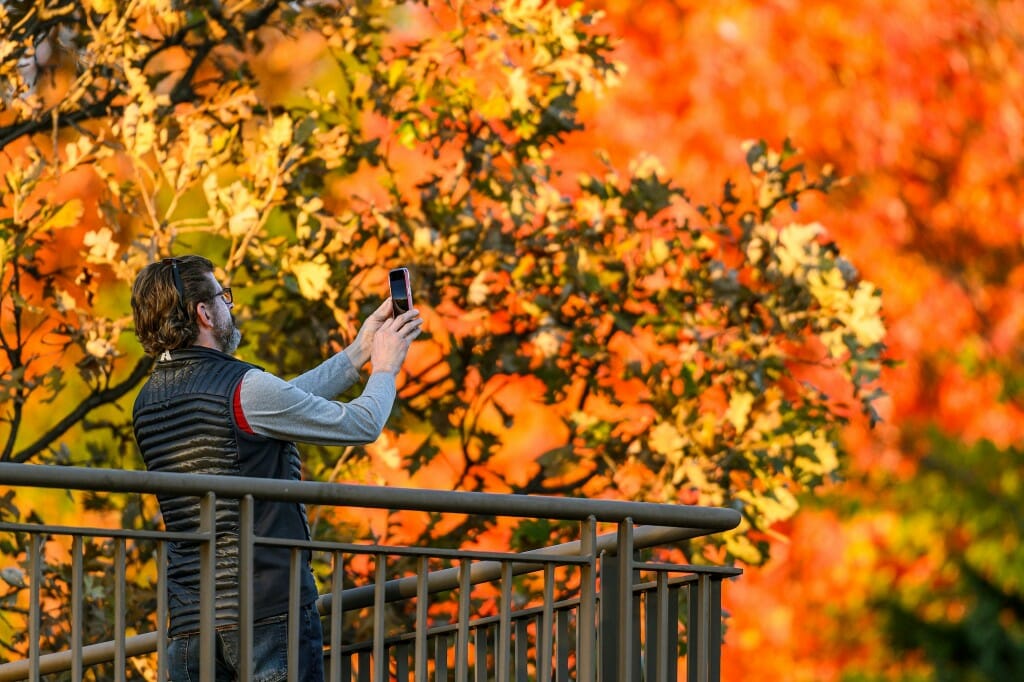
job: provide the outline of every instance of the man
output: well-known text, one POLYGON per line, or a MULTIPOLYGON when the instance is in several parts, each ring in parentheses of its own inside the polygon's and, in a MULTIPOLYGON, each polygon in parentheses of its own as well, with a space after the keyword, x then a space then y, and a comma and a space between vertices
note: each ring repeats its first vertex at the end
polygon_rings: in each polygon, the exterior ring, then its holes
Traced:
MULTIPOLYGON (((150 264, 136 277, 131 298, 136 333, 146 352, 157 358, 152 374, 136 399, 133 414, 134 431, 147 468, 152 471, 231 475, 299 480, 301 463, 294 441, 342 445, 371 443, 380 435, 395 398, 395 377, 423 323, 415 309, 393 317, 389 298, 367 319, 351 345, 317 367, 288 382, 232 357, 241 337, 232 314, 232 290, 219 286, 211 261, 199 256, 185 256, 150 264), (347 404, 331 401, 359 378, 357 370, 369 360, 373 370, 360 396, 347 404)), ((254 590, 253 675, 258 680, 285 680, 290 549, 258 547, 254 559, 254 590)), ((171 680, 196 680, 199 668, 199 551, 196 543, 171 543, 168 550, 168 591, 170 618, 169 668, 171 680)), ((217 499, 215 513, 217 533, 216 570, 217 680, 238 679, 238 500, 217 499)), ((307 554, 301 578, 300 680, 323 680, 322 631, 315 605, 317 593, 307 554)), ((310 536, 303 505, 255 500, 255 533, 260 536, 306 540, 310 536)), ((161 512, 168 532, 194 532, 199 528, 200 500, 191 496, 160 496, 161 512)))

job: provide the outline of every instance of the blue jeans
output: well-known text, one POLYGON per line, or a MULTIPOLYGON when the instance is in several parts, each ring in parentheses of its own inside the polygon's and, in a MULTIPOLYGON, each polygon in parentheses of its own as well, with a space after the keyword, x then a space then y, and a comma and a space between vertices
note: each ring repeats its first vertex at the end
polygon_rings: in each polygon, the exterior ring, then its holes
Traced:
MULTIPOLYGON (((287 613, 255 622, 253 630, 252 682, 278 682, 286 680, 288 672, 287 651, 287 613)), ((323 641, 322 628, 315 602, 301 609, 299 640, 299 681, 304 682, 323 682, 323 641)), ((169 678, 171 682, 200 682, 200 640, 197 633, 173 638, 168 644, 169 678)), ((234 682, 238 679, 239 657, 239 634, 236 628, 217 630, 215 642, 215 658, 216 682, 234 682)))

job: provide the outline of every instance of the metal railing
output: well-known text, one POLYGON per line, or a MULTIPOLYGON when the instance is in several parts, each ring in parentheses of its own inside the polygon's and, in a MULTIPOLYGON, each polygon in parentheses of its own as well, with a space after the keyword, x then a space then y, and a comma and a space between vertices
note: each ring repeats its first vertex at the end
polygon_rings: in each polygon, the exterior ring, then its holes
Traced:
MULTIPOLYGON (((201 568, 201 602, 213 605, 212 549, 216 541, 212 511, 218 498, 240 500, 240 677, 246 680, 252 647, 252 558, 260 547, 288 546, 292 555, 291 618, 298 618, 299 555, 307 549, 326 559, 328 589, 317 601, 325 626, 325 658, 327 679, 364 682, 406 681, 589 682, 677 682, 680 658, 685 650, 687 682, 713 682, 719 679, 722 580, 740 574, 738 569, 660 563, 642 558, 643 551, 730 529, 739 523, 739 513, 728 509, 618 501, 429 490, 201 475, 0 464, 0 484, 12 488, 198 496, 206 513, 199 532, 190 534, 26 523, 0 523, 0 539, 21 537, 27 569, 27 646, 22 659, 0 664, 0 680, 37 679, 54 672, 79 680, 90 666, 105 665, 108 677, 121 681, 133 677, 129 661, 146 662, 159 680, 166 678, 166 550, 168 541, 197 543, 206 548, 201 568), (504 517, 579 522, 578 540, 517 553, 320 541, 287 541, 256 536, 252 527, 254 498, 332 507, 419 511, 442 515, 504 517), (112 614, 112 637, 107 641, 85 643, 86 573, 84 562, 86 540, 102 538, 112 545, 108 565, 113 577, 112 595, 101 595, 112 614), (128 550, 151 545, 156 607, 147 617, 154 631, 128 635, 128 550), (40 648, 44 610, 42 586, 53 582, 44 569, 55 543, 68 551, 67 603, 47 604, 45 613, 63 615, 47 628, 66 639, 65 650, 44 653, 40 648), (345 568, 362 563, 363 584, 352 585, 345 568), (685 601, 688 614, 681 647, 680 608, 685 601), (614 524, 615 532, 598 535, 598 524, 614 524)), ((212 607, 200 613, 202 679, 213 679, 215 636, 212 607)), ((289 627, 288 661, 298 660, 297 627, 289 627)))

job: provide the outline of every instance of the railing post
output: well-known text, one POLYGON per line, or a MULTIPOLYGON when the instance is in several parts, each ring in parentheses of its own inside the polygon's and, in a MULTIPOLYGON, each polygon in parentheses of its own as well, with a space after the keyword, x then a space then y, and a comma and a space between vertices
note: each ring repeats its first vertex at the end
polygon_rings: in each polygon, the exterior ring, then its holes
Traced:
POLYGON ((633 606, 633 519, 627 518, 619 523, 615 555, 603 554, 601 562, 601 622, 600 626, 601 648, 600 682, 632 682, 634 677, 633 606))
POLYGON ((688 682, 718 682, 720 678, 721 620, 721 577, 699 573, 696 582, 689 586, 689 618, 687 640, 688 682))
POLYGON ((414 675, 415 682, 427 682, 427 640, 429 601, 428 584, 428 574, 429 566, 427 557, 420 557, 417 562, 417 574, 416 629, 414 655, 415 660, 414 675))
POLYGON ((710 601, 708 629, 708 646, 709 682, 719 682, 720 676, 722 630, 722 619, 721 598, 722 578, 717 576, 709 576, 709 593, 710 601))
POLYGON ((501 577, 501 594, 499 608, 499 625, 497 629, 495 660, 497 682, 510 682, 511 663, 510 644, 513 637, 511 625, 512 577, 512 569, 511 562, 502 562, 501 577))
POLYGON ((619 563, 617 556, 608 551, 601 553, 600 570, 600 615, 598 635, 600 639, 600 647, 599 651, 600 661, 598 675, 599 682, 613 682, 617 679, 618 647, 616 623, 618 623, 619 563))
POLYGON ((114 637, 115 647, 114 670, 114 678, 116 682, 123 682, 126 678, 126 655, 125 651, 126 631, 126 539, 118 538, 115 545, 114 570, 115 574, 114 583, 114 637))
POLYGON ((287 626, 287 650, 288 672, 287 678, 289 682, 298 682, 300 665, 300 637, 302 608, 301 599, 301 586, 303 563, 303 551, 298 548, 292 548, 290 554, 289 591, 287 626))
POLYGON ((207 534, 207 538, 199 546, 200 563, 200 680, 215 680, 215 667, 216 631, 215 627, 216 607, 216 543, 217 539, 216 528, 216 493, 209 492, 203 496, 200 505, 200 532, 207 534))
POLYGON ((386 606, 385 598, 386 570, 386 556, 378 553, 375 569, 375 589, 373 639, 373 682, 387 682, 386 672, 388 668, 385 654, 386 622, 385 612, 386 606))
POLYGON ((489 648, 488 636, 490 627, 484 623, 473 628, 475 648, 474 655, 474 667, 475 677, 474 682, 488 682, 488 677, 487 664, 488 650, 494 651, 492 644, 489 648))
POLYGON ((252 663, 255 595, 253 586, 254 556, 254 539, 255 535, 254 524, 254 500, 252 495, 245 495, 239 502, 239 564, 238 568, 239 594, 239 679, 246 680, 252 679, 252 663))
POLYGON ((659 682, 669 682, 669 666, 675 667, 677 655, 676 639, 671 636, 675 631, 675 622, 669 620, 670 609, 669 605, 670 593, 667 573, 658 571, 655 591, 647 593, 647 632, 645 649, 647 668, 647 679, 659 682))
POLYGON ((468 674, 469 626, 471 602, 471 560, 465 558, 460 561, 459 570, 459 593, 457 623, 455 666, 455 682, 468 682, 468 674))
POLYGON ((596 675, 595 664, 596 631, 595 616, 597 595, 596 588, 597 559, 596 540, 597 522, 591 515, 587 520, 581 523, 581 532, 580 555, 588 558, 589 562, 581 567, 580 602, 577 621, 578 652, 577 661, 577 682, 595 682, 596 675))
POLYGON ((40 680, 40 648, 41 614, 42 554, 42 537, 38 534, 33 533, 29 539, 30 589, 29 620, 29 678, 34 682, 40 680))
MULTIPOLYGON (((157 559, 157 647, 157 680, 164 680, 168 679, 168 668, 167 653, 168 643, 167 632, 169 621, 168 591, 167 578, 168 571, 167 566, 167 541, 162 540, 158 542, 157 559)), ((82 679, 80 674, 81 662, 79 661, 78 675, 73 670, 73 679, 82 679)))
POLYGON ((551 682, 553 655, 553 615, 555 571, 553 564, 546 564, 544 568, 544 586, 541 618, 538 627, 536 643, 536 673, 538 682, 551 682))
MULTIPOLYGON (((344 664, 347 660, 342 651, 342 640, 344 605, 343 600, 344 578, 344 561, 342 553, 336 551, 333 555, 333 562, 332 595, 330 618, 330 644, 331 658, 329 676, 330 682, 341 682, 345 669, 344 664)), ((348 682, 350 675, 344 675, 346 682, 348 682)))
POLYGON ((633 618, 633 520, 627 517, 618 525, 618 544, 617 548, 619 589, 618 624, 619 662, 617 679, 621 682, 633 682, 634 663, 633 618))
POLYGON ((72 572, 71 639, 70 646, 72 654, 72 660, 71 669, 72 679, 81 680, 83 675, 82 652, 83 646, 82 631, 83 627, 84 555, 83 536, 75 535, 72 542, 72 572))

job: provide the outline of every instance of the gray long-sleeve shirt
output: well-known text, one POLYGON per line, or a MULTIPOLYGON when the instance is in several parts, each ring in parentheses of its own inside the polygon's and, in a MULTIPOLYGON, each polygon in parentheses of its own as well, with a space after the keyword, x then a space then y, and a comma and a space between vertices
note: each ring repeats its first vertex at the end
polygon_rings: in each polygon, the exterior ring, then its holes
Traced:
POLYGON ((385 425, 396 396, 395 377, 389 371, 371 374, 361 395, 354 400, 344 403, 331 400, 358 381, 359 374, 345 353, 340 352, 316 367, 288 382, 268 372, 254 369, 245 374, 235 398, 235 409, 241 427, 262 436, 283 440, 326 445, 352 445, 370 443, 377 439, 385 425))

